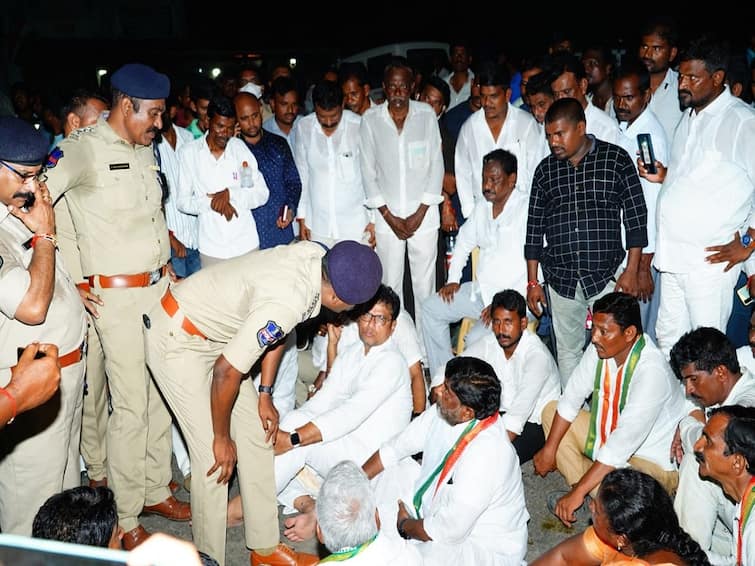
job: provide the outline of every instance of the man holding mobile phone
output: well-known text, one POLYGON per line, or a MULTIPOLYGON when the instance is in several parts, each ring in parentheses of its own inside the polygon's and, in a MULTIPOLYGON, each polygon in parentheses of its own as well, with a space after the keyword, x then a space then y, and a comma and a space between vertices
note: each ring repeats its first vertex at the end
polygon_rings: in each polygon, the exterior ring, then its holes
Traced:
POLYGON ((0 527, 3 533, 31 536, 34 514, 47 498, 63 489, 79 485, 79 443, 83 396, 86 324, 83 306, 78 292, 57 251, 54 214, 43 165, 47 157, 48 141, 29 124, 15 117, 0 118, 0 230, 0 366, 0 394, 11 407, 0 441, 0 527), (20 374, 36 354, 33 348, 19 358, 17 349, 33 342, 56 344, 62 354, 59 359, 61 387, 59 397, 17 418, 17 414, 30 406, 17 387, 20 374), (44 454, 44 464, 40 465, 40 454, 44 454))

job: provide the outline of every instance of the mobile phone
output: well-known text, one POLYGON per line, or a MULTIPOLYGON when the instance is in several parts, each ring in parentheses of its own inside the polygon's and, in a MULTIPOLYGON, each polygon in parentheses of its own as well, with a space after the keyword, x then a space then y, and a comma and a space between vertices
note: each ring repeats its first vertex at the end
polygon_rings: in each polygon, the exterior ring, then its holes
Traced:
MULTIPOLYGON (((17 360, 20 360, 21 357, 26 348, 22 347, 18 347, 17 350, 17 360)), ((46 356, 45 352, 38 350, 36 354, 34 359, 38 359, 42 358, 46 356)))
POLYGON ((279 212, 279 219, 284 222, 287 218, 288 212, 289 212, 289 208, 287 204, 285 204, 280 207, 279 212))
POLYGON ((744 306, 748 306, 753 303, 753 299, 749 292, 749 288, 747 284, 746 284, 739 288, 738 288, 736 292, 738 297, 744 306))
POLYGON ((641 158, 648 173, 652 174, 656 174, 657 170, 655 166, 655 157, 652 142, 651 135, 647 133, 642 133, 637 135, 637 140, 641 158))

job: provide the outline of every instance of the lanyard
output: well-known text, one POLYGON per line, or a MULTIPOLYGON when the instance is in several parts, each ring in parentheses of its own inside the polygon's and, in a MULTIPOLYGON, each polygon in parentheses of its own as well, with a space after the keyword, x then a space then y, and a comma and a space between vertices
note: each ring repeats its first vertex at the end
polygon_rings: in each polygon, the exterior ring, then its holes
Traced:
POLYGON ((377 532, 373 537, 364 543, 355 547, 347 547, 333 553, 319 562, 320 564, 328 562, 336 562, 345 561, 357 555, 372 543, 378 535, 377 532))
POLYGON ((421 518, 420 511, 423 496, 436 477, 438 477, 434 496, 453 466, 458 460, 464 450, 478 434, 496 422, 499 416, 497 412, 481 421, 474 419, 467 425, 455 443, 446 454, 441 462, 426 480, 416 493, 413 499, 413 504, 418 518, 421 518))

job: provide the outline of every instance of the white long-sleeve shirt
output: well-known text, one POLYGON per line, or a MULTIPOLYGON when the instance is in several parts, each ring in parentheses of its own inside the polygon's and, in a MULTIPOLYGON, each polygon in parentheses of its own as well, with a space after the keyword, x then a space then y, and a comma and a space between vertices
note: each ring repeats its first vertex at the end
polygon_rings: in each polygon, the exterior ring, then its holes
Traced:
MULTIPOLYGON (((588 104, 584 111, 586 119, 586 133, 594 135, 597 138, 613 144, 618 144, 620 136, 620 134, 617 122, 613 119, 605 112, 592 104, 588 104)), ((633 151, 630 155, 634 155, 633 151)))
MULTIPOLYGON (((655 463, 662 469, 670 471, 674 469, 669 457, 669 450, 678 423, 684 414, 684 396, 681 386, 674 376, 662 353, 646 335, 645 344, 632 376, 623 411, 618 415, 616 428, 612 431, 602 446, 596 437, 595 460, 617 468, 626 466, 629 459, 635 455, 655 463)), ((568 381, 557 407, 559 415, 570 422, 575 419, 586 398, 593 392, 598 357, 595 348, 591 343, 586 350, 568 381)), ((610 380, 610 391, 603 391, 604 382, 601 378, 600 396, 608 393, 611 399, 620 393, 615 379, 610 380)), ((613 358, 604 360, 613 378, 617 375, 618 368, 613 358)), ((611 401, 609 411, 615 405, 611 401)), ((609 420, 613 417, 608 413, 609 420)))
POLYGON ((266 203, 269 196, 269 190, 263 177, 259 171, 256 160, 243 141, 237 138, 230 138, 223 153, 217 160, 207 146, 206 135, 183 146, 179 152, 180 169, 177 196, 177 206, 180 211, 198 216, 199 227, 198 250, 204 255, 224 259, 240 256, 260 246, 255 222, 250 210, 266 203), (226 189, 230 191, 230 201, 238 215, 227 221, 225 217, 211 209, 211 198, 207 195, 226 189), (241 170, 244 161, 252 169, 253 187, 241 187, 241 170))
POLYGON ((360 131, 361 117, 348 110, 343 110, 342 118, 335 131, 329 136, 325 135, 314 113, 300 119, 296 125, 297 133, 294 140, 294 156, 302 183, 302 191, 297 216, 305 220, 307 226, 313 233, 337 240, 344 239, 360 240, 368 221, 368 214, 365 205, 366 197, 362 182, 360 162, 360 131))
POLYGON ((480 109, 470 116, 463 124, 456 144, 454 165, 457 189, 464 217, 469 218, 476 202, 483 200, 482 193, 482 181, 483 157, 490 152, 499 148, 507 150, 517 157, 517 188, 529 195, 533 173, 537 165, 548 153, 542 143, 542 138, 535 119, 529 113, 509 104, 505 120, 498 138, 494 138, 485 119, 484 110, 480 109))
POLYGON ((177 207, 177 197, 180 167, 178 153, 182 146, 194 140, 193 134, 186 129, 173 124, 172 127, 176 134, 176 144, 175 149, 163 138, 158 145, 158 149, 161 159, 160 166, 167 179, 169 191, 165 204, 166 225, 173 232, 175 237, 188 249, 197 249, 198 243, 198 220, 196 216, 179 211, 177 207))
POLYGON ((755 226, 753 215, 753 198, 755 194, 755 111, 730 93, 728 87, 699 113, 685 112, 677 127, 671 150, 667 174, 660 192, 657 207, 657 233, 654 265, 661 271, 676 273, 688 273, 703 269, 723 270, 726 264, 709 264, 704 260, 711 253, 705 251, 704 247, 728 243, 736 231, 742 233, 749 226, 755 226))
POLYGON ((541 413, 546 404, 559 398, 561 392, 560 375, 554 359, 541 339, 529 330, 525 330, 511 358, 507 359, 501 347, 492 332, 487 334, 464 351, 465 356, 477 357, 491 364, 501 382, 501 395, 500 410, 505 413, 501 416, 505 429, 519 435, 527 422, 541 424, 541 413))
MULTIPOLYGON (((420 509, 425 530, 433 541, 418 544, 426 564, 445 565, 473 564, 477 566, 518 566, 522 564, 527 550, 527 523, 529 516, 526 508, 518 458, 500 418, 496 423, 479 433, 466 448, 436 491, 439 474, 424 493, 420 509)), ((429 409, 413 420, 403 432, 380 447, 380 458, 386 469, 397 465, 400 460, 418 452, 423 451, 422 466, 414 490, 424 484, 469 423, 467 422, 451 426, 442 418, 436 406, 429 409)))
MULTIPOLYGON (((412 100, 402 129, 400 133, 389 113, 387 103, 369 108, 362 117, 360 134, 361 144, 361 166, 363 182, 367 198, 367 208, 374 209, 386 205, 393 215, 404 218, 414 213, 422 203, 429 206, 418 232, 437 230, 440 224, 438 206, 442 201, 441 191, 444 172, 440 133, 435 113, 429 105, 412 100)), ((376 231, 384 233, 392 231, 381 215, 375 215, 376 231)))
POLYGON ((462 271, 472 250, 478 245, 480 250, 476 273, 475 292, 479 290, 484 304, 489 306, 495 293, 507 289, 513 289, 526 296, 527 268, 524 251, 529 198, 526 192, 514 189, 497 218, 492 217, 492 203, 482 200, 476 204, 469 220, 463 224, 459 230, 449 269, 448 283, 460 283, 462 271))
POLYGON ((658 87, 652 95, 648 107, 656 116, 661 123, 666 133, 666 138, 670 144, 673 139, 675 130, 681 118, 683 113, 679 106, 678 95, 678 75, 676 71, 669 67, 662 83, 658 87))
MULTIPOLYGON (((637 170, 637 152, 638 148, 637 135, 641 133, 647 133, 651 135, 653 148, 656 160, 664 164, 668 163, 668 152, 669 148, 665 132, 662 125, 650 109, 646 108, 631 124, 624 122, 618 123, 621 135, 617 144, 625 149, 632 158, 637 170)), ((656 229, 656 206, 661 184, 651 182, 639 176, 647 209, 647 226, 648 244, 643 250, 644 254, 655 253, 656 229)), ((622 225, 622 237, 623 235, 623 223, 622 225)))
POLYGON ((320 431, 324 443, 349 435, 349 439, 366 447, 374 447, 404 429, 411 418, 412 398, 409 373, 406 363, 393 340, 389 338, 385 343, 371 348, 365 356, 363 342, 353 344, 338 354, 329 375, 319 392, 298 409, 289 414, 288 418, 305 419, 314 423, 320 431))

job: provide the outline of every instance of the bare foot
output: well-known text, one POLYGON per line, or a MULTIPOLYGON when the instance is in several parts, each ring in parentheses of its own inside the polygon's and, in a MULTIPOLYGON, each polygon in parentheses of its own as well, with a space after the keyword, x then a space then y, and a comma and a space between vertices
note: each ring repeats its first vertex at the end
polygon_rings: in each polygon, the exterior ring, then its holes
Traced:
POLYGON ((227 511, 227 527, 234 527, 243 525, 243 510, 240 496, 237 496, 229 501, 227 511))
POLYGON ((285 519, 284 524, 285 529, 282 533, 290 540, 296 542, 301 542, 315 537, 316 523, 316 519, 314 510, 308 512, 299 514, 285 519))

